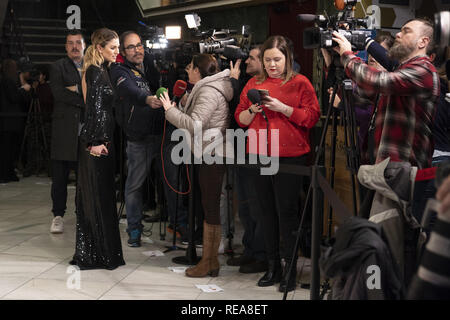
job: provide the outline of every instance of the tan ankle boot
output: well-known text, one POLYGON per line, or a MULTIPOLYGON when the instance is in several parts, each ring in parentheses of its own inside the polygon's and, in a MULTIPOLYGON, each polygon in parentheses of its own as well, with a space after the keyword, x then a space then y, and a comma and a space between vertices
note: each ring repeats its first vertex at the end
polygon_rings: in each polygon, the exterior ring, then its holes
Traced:
POLYGON ((186 276, 191 277, 204 277, 208 275, 213 277, 217 277, 219 272, 220 266, 219 262, 217 258, 218 254, 218 248, 220 244, 221 230, 221 225, 211 225, 204 222, 203 235, 203 253, 202 258, 197 265, 186 270, 186 276), (217 238, 219 239, 217 244, 217 238))

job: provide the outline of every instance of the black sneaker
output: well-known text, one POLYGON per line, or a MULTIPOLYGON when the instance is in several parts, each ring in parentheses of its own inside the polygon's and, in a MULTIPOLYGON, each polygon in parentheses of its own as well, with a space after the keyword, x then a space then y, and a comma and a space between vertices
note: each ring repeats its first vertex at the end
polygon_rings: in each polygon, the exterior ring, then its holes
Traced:
POLYGON ((128 246, 133 247, 140 247, 141 245, 141 234, 140 230, 135 229, 130 232, 129 233, 128 246))

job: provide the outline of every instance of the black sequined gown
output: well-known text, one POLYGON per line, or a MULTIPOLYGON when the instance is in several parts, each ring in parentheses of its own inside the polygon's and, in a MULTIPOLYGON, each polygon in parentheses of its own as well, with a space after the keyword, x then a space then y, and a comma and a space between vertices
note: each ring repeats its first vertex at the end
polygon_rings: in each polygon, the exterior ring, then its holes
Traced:
POLYGON ((115 190, 115 166, 113 144, 112 140, 114 129, 113 107, 114 93, 109 78, 107 66, 103 65, 101 67, 91 66, 86 70, 86 80, 87 88, 85 121, 80 136, 80 145, 78 167, 77 200, 76 249, 71 264, 75 264, 81 269, 114 269, 124 264, 118 221, 115 190), (90 146, 95 146, 102 144, 107 144, 109 155, 97 157, 91 155, 86 149, 90 146))

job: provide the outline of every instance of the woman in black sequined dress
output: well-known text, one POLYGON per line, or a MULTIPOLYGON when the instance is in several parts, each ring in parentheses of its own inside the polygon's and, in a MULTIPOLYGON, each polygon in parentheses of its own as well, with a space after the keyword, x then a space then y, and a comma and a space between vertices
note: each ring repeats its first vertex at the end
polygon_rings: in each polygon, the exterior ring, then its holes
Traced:
POLYGON ((78 167, 77 200, 76 250, 71 264, 76 264, 81 270, 88 269, 114 269, 124 264, 118 221, 115 191, 113 136, 114 128, 113 107, 114 93, 108 73, 110 63, 115 62, 119 49, 119 38, 115 31, 103 28, 95 31, 91 37, 91 45, 87 50, 84 61, 82 84, 84 98, 86 103, 85 120, 80 136, 80 143, 78 167))

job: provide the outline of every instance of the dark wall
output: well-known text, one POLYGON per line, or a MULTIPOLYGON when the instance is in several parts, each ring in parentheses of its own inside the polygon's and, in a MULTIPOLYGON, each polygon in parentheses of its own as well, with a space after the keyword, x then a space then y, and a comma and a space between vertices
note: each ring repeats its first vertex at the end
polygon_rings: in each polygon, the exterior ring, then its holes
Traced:
POLYGON ((269 5, 269 23, 270 35, 281 35, 289 38, 293 41, 296 57, 296 61, 301 65, 301 73, 308 77, 312 82, 313 66, 313 50, 307 50, 303 49, 303 30, 307 27, 313 26, 313 24, 304 24, 297 22, 296 17, 299 14, 316 14, 316 0, 304 0, 302 1, 286 1, 269 5))
POLYGON ((71 5, 78 5, 81 9, 81 17, 82 21, 93 21, 104 20, 106 25, 108 21, 124 23, 135 21, 141 17, 140 13, 134 0, 123 0, 119 1, 109 0, 9 0, 13 2, 14 6, 19 17, 30 18, 53 19, 65 19, 69 16, 66 12, 67 7, 71 5))

